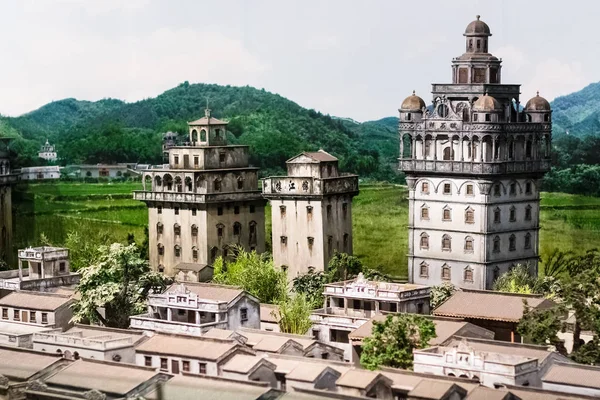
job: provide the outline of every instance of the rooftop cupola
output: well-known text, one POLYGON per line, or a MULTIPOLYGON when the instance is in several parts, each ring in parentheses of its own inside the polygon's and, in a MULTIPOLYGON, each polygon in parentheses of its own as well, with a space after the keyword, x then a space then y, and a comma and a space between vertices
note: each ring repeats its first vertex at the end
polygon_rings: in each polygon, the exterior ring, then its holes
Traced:
POLYGON ((399 110, 400 112, 400 120, 408 122, 416 121, 420 121, 422 117, 423 111, 425 109, 426 105, 423 99, 415 94, 414 89, 411 95, 404 99, 399 110))
POLYGON ((466 29, 464 35, 466 38, 466 53, 488 53, 488 39, 491 34, 489 26, 484 22, 480 20, 480 16, 478 14, 475 21, 470 22, 466 29))

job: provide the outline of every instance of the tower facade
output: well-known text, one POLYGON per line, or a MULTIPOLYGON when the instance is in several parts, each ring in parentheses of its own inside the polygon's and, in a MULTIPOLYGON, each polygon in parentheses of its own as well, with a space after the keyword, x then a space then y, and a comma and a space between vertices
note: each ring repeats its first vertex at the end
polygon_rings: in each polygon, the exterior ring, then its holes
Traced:
POLYGON ((406 173, 409 190, 409 239, 408 270, 410 282, 431 285, 436 285, 446 281, 463 288, 490 289, 498 276, 516 264, 528 264, 533 274, 538 271, 540 182, 545 172, 550 169, 551 111, 549 103, 539 95, 529 100, 524 108, 519 105, 520 84, 501 84, 501 61, 488 52, 490 29, 478 16, 465 30, 466 52, 452 61, 452 84, 432 84, 433 103, 432 111, 427 109, 423 100, 414 94, 406 98, 400 107, 400 169, 406 173))
POLYGON ((47 161, 56 161, 58 157, 57 158, 57 153, 55 147, 56 146, 51 145, 48 140, 47 140, 45 144, 41 147, 39 152, 38 153, 38 157, 47 161))
POLYGON ((286 270, 290 280, 311 270, 318 271, 326 271, 328 263, 335 251, 352 254, 352 198, 358 194, 358 175, 340 174, 338 167, 338 159, 322 150, 316 152, 304 152, 286 161, 288 175, 271 177, 263 179, 263 196, 271 201, 272 223, 272 250, 275 265, 286 270))
POLYGON ((11 185, 17 182, 17 174, 12 174, 10 167, 8 146, 10 139, 4 138, 0 138, 0 261, 4 261, 10 266, 14 265, 13 242, 12 244, 13 231, 12 214, 11 185))
POLYGON ((231 245, 239 245, 248 251, 263 252, 265 244, 264 209, 266 202, 262 197, 258 184, 258 168, 250 167, 248 146, 227 145, 227 123, 211 116, 210 110, 206 109, 204 118, 189 123, 189 144, 185 146, 172 146, 167 149, 169 167, 165 169, 152 169, 144 171, 144 190, 134 192, 134 198, 143 201, 148 205, 149 217, 149 247, 150 263, 153 268, 171 277, 180 272, 199 271, 205 265, 211 265, 218 256, 228 257, 231 245))

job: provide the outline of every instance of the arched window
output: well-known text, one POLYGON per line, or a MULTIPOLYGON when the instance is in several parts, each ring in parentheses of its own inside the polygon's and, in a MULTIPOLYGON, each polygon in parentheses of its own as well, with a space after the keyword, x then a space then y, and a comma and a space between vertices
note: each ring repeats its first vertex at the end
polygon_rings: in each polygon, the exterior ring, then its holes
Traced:
POLYGON ((441 276, 442 280, 451 280, 451 267, 446 264, 445 263, 442 267, 441 272, 441 276))
POLYGON ((251 246, 256 245, 257 241, 257 225, 256 221, 251 221, 249 224, 249 245, 251 246))
POLYGON ((198 259, 198 249, 195 245, 193 248, 192 246, 192 256, 194 261, 197 261, 198 259))
POLYGON ((239 189, 243 189, 244 184, 244 180, 241 176, 237 178, 237 188, 239 189))
POLYGON ((465 223, 469 224, 473 224, 474 222, 474 210, 470 207, 468 207, 465 211, 465 223))
POLYGON ((420 238, 420 248, 423 249, 428 249, 429 247, 429 235, 426 233, 421 233, 420 238))
POLYGON ((241 235, 241 224, 239 222, 235 222, 233 225, 233 235, 237 236, 241 235))
POLYGON ((175 225, 174 223, 174 235, 176 236, 180 236, 181 234, 181 229, 180 225, 176 223, 175 225))
POLYGON ((495 266, 493 270, 493 281, 495 281, 499 278, 500 272, 500 270, 498 266, 495 266))
POLYGON ((173 179, 171 175, 169 174, 165 174, 163 178, 163 185, 167 187, 167 190, 172 190, 173 186, 173 179))
POLYGON ((218 248, 216 247, 212 247, 210 252, 211 258, 211 262, 214 262, 218 255, 218 248))
POLYGON ((224 225, 222 224, 217 224, 217 234, 219 238, 224 236, 224 225))
POLYGON ((452 220, 451 213, 451 209, 449 206, 445 206, 443 209, 443 221, 450 221, 452 220))
POLYGON ((420 265, 420 277, 424 277, 427 278, 429 274, 429 266, 426 262, 422 262, 420 265))
POLYGON ((495 236, 493 240, 493 252, 496 253, 500 252, 500 240, 499 236, 495 236))
POLYGON ((160 187, 162 184, 162 180, 160 176, 156 176, 154 179, 155 187, 160 187))
POLYGON ((464 271, 464 281, 467 282, 473 282, 473 270, 468 266, 467 266, 464 271))
POLYGON ((161 264, 159 264, 158 267, 158 272, 160 273, 164 273, 164 266, 161 264))
POLYGON ((510 215, 509 221, 511 222, 515 222, 516 220, 516 208, 513 206, 510 207, 510 212, 509 217, 510 215))
POLYGON ((159 235, 163 233, 163 224, 160 222, 158 222, 156 227, 157 233, 158 235, 159 233, 159 235))
POLYGON ((473 252, 474 248, 474 241, 472 237, 468 236, 465 238, 465 242, 464 247, 465 252, 473 252))
POLYGON ((191 227, 191 235, 194 237, 198 236, 198 229, 197 225, 193 224, 191 227))
POLYGON ((525 151, 525 155, 527 158, 531 158, 532 156, 532 144, 531 140, 528 140, 526 143, 525 151))
POLYGON ((221 191, 221 181, 218 177, 217 179, 215 179, 213 183, 214 187, 214 191, 219 192, 221 191))
POLYGON ((532 217, 532 207, 529 205, 527 205, 525 209, 525 220, 527 221, 531 221, 532 217))
POLYGON ((451 238, 449 235, 445 234, 442 238, 442 250, 445 251, 451 251, 451 238))
POLYGON ((499 207, 496 207, 494 210, 494 223, 500 223, 501 221, 501 211, 499 207))
POLYGON ((76 350, 73 354, 73 359, 78 360, 80 357, 78 352, 76 350))
POLYGON ((200 133, 200 141, 202 142, 206 142, 206 137, 207 139, 206 132, 203 128, 200 133))
POLYGON ((438 106, 437 111, 437 112, 440 117, 444 118, 448 116, 448 106, 444 105, 446 104, 442 104, 438 106))
POLYGON ((443 160, 454 160, 454 150, 451 148, 453 147, 445 147, 443 151, 443 160))
POLYGON ((198 134, 197 130, 193 129, 191 133, 192 133, 191 136, 191 141, 194 143, 198 141, 198 134))
POLYGON ((175 177, 175 181, 176 191, 178 192, 182 192, 183 190, 182 180, 181 177, 177 176, 175 177))
POLYGON ((186 177, 185 180, 185 184, 187 191, 192 192, 193 190, 193 186, 191 177, 186 177))
POLYGON ((421 208, 421 219, 424 220, 429 220, 429 210, 428 206, 424 205, 421 208))
POLYGON ((530 249, 531 247, 531 235, 532 234, 528 233, 525 235, 524 248, 526 249, 530 249))
POLYGON ((160 256, 164 255, 164 247, 163 245, 159 243, 157 247, 158 247, 158 253, 160 256))
POLYGON ((175 257, 180 257, 181 255, 181 247, 179 245, 175 245, 174 248, 175 257))
POLYGON ((509 251, 515 251, 516 249, 516 238, 514 234, 512 234, 509 238, 509 251))

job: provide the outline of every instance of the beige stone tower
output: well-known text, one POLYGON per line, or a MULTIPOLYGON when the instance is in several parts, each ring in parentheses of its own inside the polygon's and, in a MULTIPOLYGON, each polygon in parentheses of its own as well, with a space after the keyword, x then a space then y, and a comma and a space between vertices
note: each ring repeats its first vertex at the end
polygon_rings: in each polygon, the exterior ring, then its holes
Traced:
POLYGON ((10 165, 8 157, 8 145, 11 139, 5 138, 0 138, 0 259, 7 263, 8 265, 13 266, 14 262, 13 246, 12 239, 13 233, 12 214, 11 185, 17 181, 17 174, 11 174, 10 165))
POLYGON ((358 175, 340 174, 338 170, 338 159, 322 150, 315 152, 305 152, 294 157, 286 162, 288 175, 263 179, 263 196, 270 200, 272 208, 272 246, 275 265, 286 269, 290 280, 313 269, 315 271, 325 271, 331 257, 335 251, 352 254, 352 198, 358 194, 358 175))
POLYGON ((189 280, 198 280, 204 265, 211 265, 218 256, 226 257, 231 254, 231 245, 237 244, 248 250, 264 251, 265 241, 264 207, 267 201, 262 199, 258 184, 258 168, 250 167, 248 146, 227 145, 227 123, 211 116, 210 110, 206 108, 204 118, 189 123, 189 144, 167 148, 169 167, 165 169, 153 169, 144 171, 144 190, 134 192, 134 198, 146 202, 149 210, 149 241, 150 264, 154 269, 167 275, 189 280))
POLYGON ((540 187, 541 179, 550 166, 551 126, 551 109, 548 101, 538 95, 527 102, 523 109, 520 105, 520 85, 501 83, 501 60, 489 53, 490 27, 478 18, 465 29, 465 53, 452 60, 452 84, 432 84, 433 105, 431 111, 425 107, 424 101, 414 94, 406 98, 400 108, 400 169, 406 173, 409 190, 409 240, 408 271, 410 282, 428 285, 450 282, 459 287, 475 289, 490 289, 498 276, 517 264, 529 265, 532 273, 537 273, 538 260, 540 187))

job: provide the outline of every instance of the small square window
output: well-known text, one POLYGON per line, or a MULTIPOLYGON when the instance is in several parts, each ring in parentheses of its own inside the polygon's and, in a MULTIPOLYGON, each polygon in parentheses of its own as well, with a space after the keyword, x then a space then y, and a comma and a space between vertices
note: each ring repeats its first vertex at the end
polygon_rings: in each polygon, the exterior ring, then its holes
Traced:
POLYGON ((206 374, 207 372, 207 364, 205 363, 199 363, 199 374, 206 374))
POLYGON ((445 183, 443 189, 443 193, 446 194, 451 194, 451 184, 449 183, 445 183))
POLYGON ((280 238, 281 244, 285 244, 283 245, 287 244, 287 236, 281 236, 280 238))
POLYGON ((48 314, 46 313, 42 313, 41 316, 41 320, 42 324, 48 324, 48 314))
POLYGON ((429 183, 427 182, 423 182, 421 186, 421 192, 427 194, 429 193, 429 183))
POLYGON ((474 195, 474 189, 472 184, 468 184, 466 187, 466 195, 470 196, 474 195))
POLYGON ((223 152, 222 151, 219 155, 219 161, 221 162, 225 162, 225 160, 226 154, 223 152))
POLYGON ((223 207, 218 207, 217 210, 217 214, 219 215, 223 215, 223 207))
POLYGON ((147 366, 152 366, 152 357, 150 356, 144 356, 144 365, 147 366))

